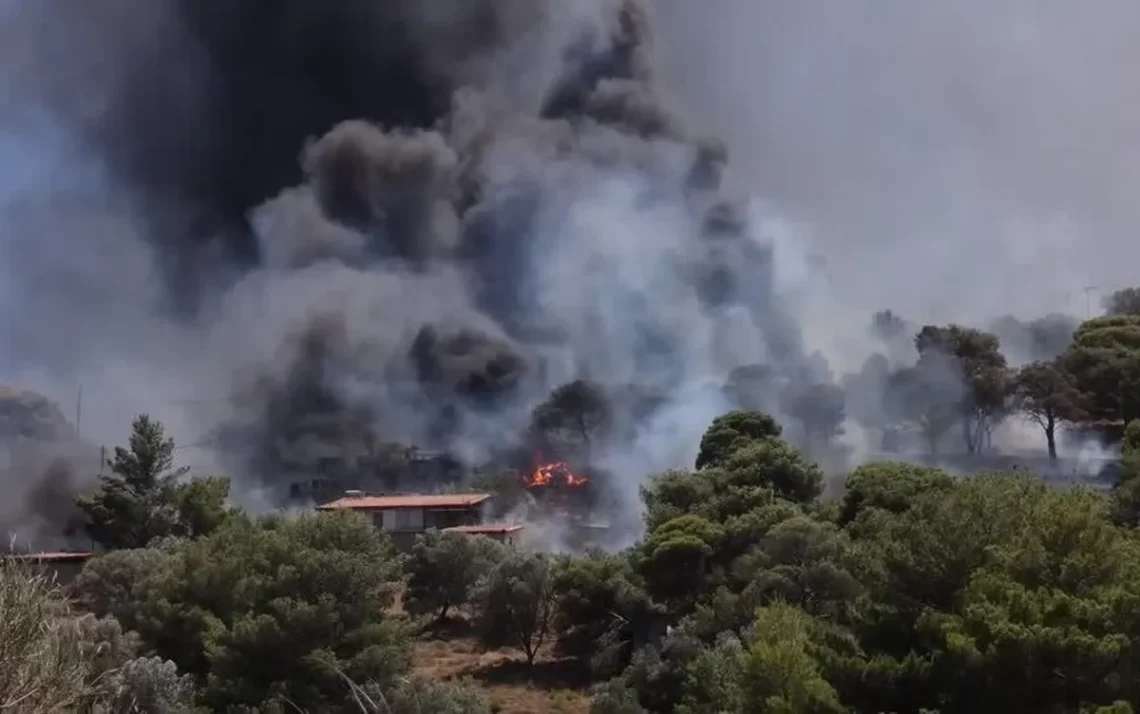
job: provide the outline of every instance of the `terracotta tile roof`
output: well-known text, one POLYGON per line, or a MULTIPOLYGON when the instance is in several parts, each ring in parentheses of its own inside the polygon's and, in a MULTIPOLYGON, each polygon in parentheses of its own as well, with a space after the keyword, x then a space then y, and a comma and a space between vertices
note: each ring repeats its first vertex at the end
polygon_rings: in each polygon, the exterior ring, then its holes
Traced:
POLYGON ((319 506, 317 510, 367 510, 413 508, 467 508, 475 506, 491 498, 491 494, 481 493, 468 494, 408 495, 347 496, 319 506))
POLYGON ((27 553, 11 554, 7 556, 12 559, 22 561, 78 562, 87 560, 93 556, 93 553, 87 552, 39 552, 37 553, 27 553))
POLYGON ((515 524, 484 524, 482 525, 464 525, 445 528, 442 530, 473 534, 493 535, 504 534, 511 534, 523 530, 524 526, 515 524))

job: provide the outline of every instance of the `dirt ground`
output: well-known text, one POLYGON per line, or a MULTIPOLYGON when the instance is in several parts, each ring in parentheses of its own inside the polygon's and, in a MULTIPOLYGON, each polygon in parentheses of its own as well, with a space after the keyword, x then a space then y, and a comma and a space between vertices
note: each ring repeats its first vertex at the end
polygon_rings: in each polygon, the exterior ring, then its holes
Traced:
POLYGON ((481 649, 462 626, 455 626, 449 631, 438 631, 427 634, 417 643, 415 653, 415 668, 421 674, 435 678, 453 678, 470 677, 483 686, 497 712, 501 714, 586 714, 589 709, 589 686, 572 663, 552 659, 548 653, 541 653, 532 671, 528 672, 523 655, 519 651, 505 650, 488 652, 481 649))

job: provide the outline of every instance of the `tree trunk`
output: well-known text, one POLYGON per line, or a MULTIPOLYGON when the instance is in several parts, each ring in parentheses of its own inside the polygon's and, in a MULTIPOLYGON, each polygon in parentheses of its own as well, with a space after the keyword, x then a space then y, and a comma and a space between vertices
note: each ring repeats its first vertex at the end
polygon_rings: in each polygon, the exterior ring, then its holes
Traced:
POLYGON ((1048 451, 1049 457, 1051 461, 1057 461, 1057 456, 1055 430, 1056 426, 1054 417, 1048 416, 1045 428, 1045 432, 1047 440, 1048 451))
POLYGON ((931 457, 936 458, 939 456, 938 451, 938 445, 940 440, 939 435, 937 435, 931 430, 927 429, 926 434, 929 445, 930 453, 931 457))
POLYGON ((963 423, 963 433, 967 454, 972 455, 978 453, 974 421, 970 418, 966 418, 963 423))

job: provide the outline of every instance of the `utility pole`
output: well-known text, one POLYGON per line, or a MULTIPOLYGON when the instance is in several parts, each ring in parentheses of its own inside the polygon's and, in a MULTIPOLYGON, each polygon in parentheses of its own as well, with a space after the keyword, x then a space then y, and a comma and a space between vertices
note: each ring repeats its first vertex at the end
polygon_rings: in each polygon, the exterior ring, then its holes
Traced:
POLYGON ((77 437, 81 435, 82 392, 83 392, 81 383, 78 388, 76 407, 76 429, 77 437))
POLYGON ((1087 286, 1083 288, 1086 299, 1086 314, 1087 318, 1091 319, 1091 293, 1099 289, 1099 286, 1087 286))

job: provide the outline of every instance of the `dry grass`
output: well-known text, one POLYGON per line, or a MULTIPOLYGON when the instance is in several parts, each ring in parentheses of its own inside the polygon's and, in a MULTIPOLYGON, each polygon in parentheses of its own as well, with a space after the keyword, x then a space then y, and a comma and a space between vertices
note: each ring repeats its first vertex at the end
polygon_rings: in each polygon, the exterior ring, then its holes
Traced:
POLYGON ((588 682, 573 663, 552 658, 549 652, 541 652, 533 670, 528 671, 523 655, 517 650, 484 651, 470 635, 464 623, 453 621, 448 627, 438 628, 427 634, 416 644, 415 667, 418 674, 435 679, 447 679, 469 676, 482 686, 498 712, 502 714, 587 714, 589 707, 588 682))
POLYGON ((70 611, 53 576, 43 573, 37 568, 7 558, 0 560, 0 711, 32 714, 87 710, 112 699, 115 649, 112 643, 101 640, 96 629, 101 624, 91 616, 78 616, 70 611))

